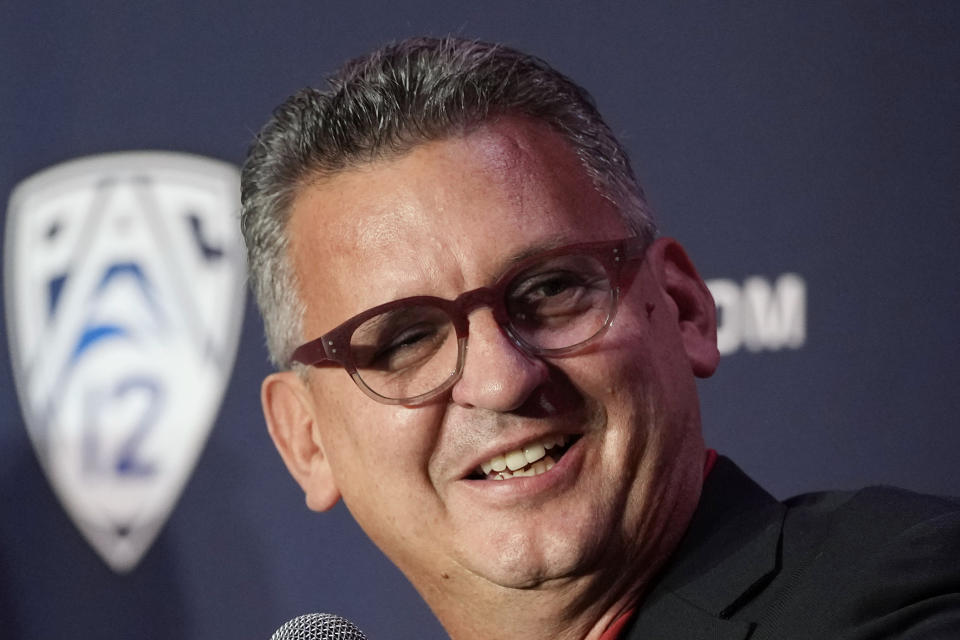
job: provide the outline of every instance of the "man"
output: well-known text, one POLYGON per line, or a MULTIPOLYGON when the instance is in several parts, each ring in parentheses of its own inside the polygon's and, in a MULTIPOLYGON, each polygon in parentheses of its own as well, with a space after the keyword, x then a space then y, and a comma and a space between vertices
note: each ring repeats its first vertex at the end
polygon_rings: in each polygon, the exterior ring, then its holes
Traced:
POLYGON ((702 442, 695 378, 712 375, 718 363, 713 298, 679 244, 657 234, 628 159, 583 90, 544 63, 507 48, 469 41, 416 39, 389 46, 349 64, 334 77, 327 93, 306 88, 280 106, 253 145, 243 171, 243 223, 254 291, 263 314, 271 357, 279 370, 263 383, 262 399, 269 432, 312 509, 323 512, 342 498, 364 531, 410 579, 453 638, 699 638, 945 637, 960 630, 960 505, 880 490, 778 503, 702 442))

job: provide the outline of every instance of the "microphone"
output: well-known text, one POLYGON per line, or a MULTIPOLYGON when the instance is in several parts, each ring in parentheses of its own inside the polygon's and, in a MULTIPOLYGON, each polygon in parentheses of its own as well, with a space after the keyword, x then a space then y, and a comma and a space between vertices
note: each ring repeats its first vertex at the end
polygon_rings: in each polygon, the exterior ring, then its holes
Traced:
POLYGON ((361 630, 351 622, 337 615, 326 613, 313 613, 296 617, 288 621, 275 631, 270 640, 368 640, 361 630))

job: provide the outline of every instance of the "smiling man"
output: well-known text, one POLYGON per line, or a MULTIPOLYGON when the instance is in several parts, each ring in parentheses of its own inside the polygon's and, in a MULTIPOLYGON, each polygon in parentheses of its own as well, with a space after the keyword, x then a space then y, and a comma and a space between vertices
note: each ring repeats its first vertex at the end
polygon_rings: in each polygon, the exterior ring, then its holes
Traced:
POLYGON ((783 506, 703 445, 695 378, 712 375, 718 363, 713 299, 682 248, 674 240, 659 238, 627 158, 584 91, 540 61, 510 49, 471 41, 415 39, 392 45, 349 64, 332 79, 328 92, 306 88, 281 105, 252 146, 243 174, 243 223, 254 287, 277 372, 265 379, 261 396, 270 433, 311 508, 323 512, 342 498, 362 528, 413 583, 453 638, 546 638, 832 637, 842 629, 910 628, 918 601, 937 631, 958 626, 957 570, 941 569, 930 559, 958 552, 957 504, 887 492, 822 496, 783 506), (869 579, 921 564, 924 569, 911 583, 882 594, 869 579), (910 530, 928 546, 913 557, 892 553, 902 531, 910 530), (883 522, 873 537, 858 534, 861 525, 883 522), (868 549, 851 561, 851 548, 868 549), (836 536, 838 526, 857 535, 836 536))

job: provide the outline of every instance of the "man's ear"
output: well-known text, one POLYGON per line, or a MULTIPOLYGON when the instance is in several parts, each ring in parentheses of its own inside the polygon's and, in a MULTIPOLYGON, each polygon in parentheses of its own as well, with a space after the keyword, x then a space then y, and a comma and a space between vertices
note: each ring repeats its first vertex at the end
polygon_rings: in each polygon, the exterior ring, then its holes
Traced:
POLYGON ((295 372, 285 371, 272 374, 264 380, 261 390, 261 401, 269 433, 288 470, 304 491, 308 508, 317 511, 325 511, 333 507, 340 497, 320 436, 313 399, 305 383, 295 372))
POLYGON ((671 238, 659 238, 648 250, 647 259, 655 270, 678 323, 683 345, 694 374, 704 378, 713 374, 719 363, 719 354, 717 346, 716 306, 713 297, 681 245, 671 238))

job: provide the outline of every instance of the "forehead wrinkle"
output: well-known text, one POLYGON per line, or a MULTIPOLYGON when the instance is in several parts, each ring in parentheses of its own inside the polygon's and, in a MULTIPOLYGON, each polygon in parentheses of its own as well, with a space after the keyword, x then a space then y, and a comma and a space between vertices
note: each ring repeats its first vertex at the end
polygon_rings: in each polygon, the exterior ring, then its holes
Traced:
POLYGON ((471 133, 471 146, 475 151, 473 158, 483 176, 508 196, 508 202, 516 213, 518 218, 523 219, 525 210, 525 192, 536 178, 536 166, 542 163, 535 151, 527 143, 526 137, 509 127, 498 127, 486 126, 471 133))
POLYGON ((425 205, 419 200, 415 190, 407 185, 398 186, 389 199, 376 195, 357 201, 356 193, 363 190, 367 182, 377 179, 372 176, 352 175, 346 177, 340 188, 352 190, 348 198, 338 198, 334 192, 330 198, 332 202, 350 202, 353 206, 343 209, 340 215, 334 215, 328 230, 331 237, 337 238, 344 248, 365 252, 378 251, 396 245, 396 239, 411 230, 423 234, 424 223, 417 210, 425 205), (346 180, 355 183, 346 185, 346 180))
POLYGON ((408 202, 400 200, 385 210, 361 214, 362 224, 356 223, 344 230, 345 243, 353 249, 365 254, 373 254, 386 249, 396 250, 401 248, 397 240, 405 232, 423 227, 422 223, 417 215, 415 206, 408 202))
POLYGON ((513 224, 536 223, 537 216, 549 212, 544 209, 553 208, 562 209, 570 206, 571 193, 577 207, 585 207, 599 192, 573 148, 548 125, 522 116, 506 115, 474 130, 462 138, 470 138, 473 159, 486 178, 501 189, 500 193, 506 197, 504 203, 509 205, 507 212, 513 224))
MULTIPOLYGON (((525 193, 552 182, 548 179, 560 172, 560 168, 544 161, 542 145, 525 130, 532 124, 522 119, 508 117, 458 136, 422 143, 399 157, 379 159, 318 181, 330 190, 328 202, 342 201, 337 192, 361 188, 376 177, 375 173, 399 173, 403 179, 395 187, 389 202, 365 202, 338 217, 328 230, 346 246, 368 253, 393 246, 401 231, 416 231, 422 243, 426 241, 429 225, 418 210, 431 211, 434 216, 442 218, 451 197, 449 193, 465 187, 473 191, 474 201, 481 202, 498 193, 504 199, 498 204, 505 208, 515 224, 522 224, 537 211, 527 211, 525 193), (454 154, 469 140, 471 155, 467 164, 454 154), (451 184, 449 176, 450 168, 459 169, 461 179, 451 184), (438 170, 447 174, 444 180, 437 180, 434 175, 438 170), (424 165, 417 165, 416 161, 425 156, 430 160, 424 165), (432 194, 430 198, 421 198, 426 193, 432 194)), ((569 158, 578 170, 582 170, 570 149, 569 158)), ((445 239, 448 243, 455 240, 455 230, 450 230, 453 236, 445 239)), ((492 230, 490 235, 507 232, 502 229, 492 230)), ((531 123, 537 127, 549 131, 543 124, 531 123)))
POLYGON ((481 237, 460 235, 455 228, 442 227, 442 236, 435 223, 457 215, 450 208, 463 206, 463 190, 469 194, 468 201, 487 202, 509 214, 513 224, 522 225, 532 212, 526 212, 524 192, 536 186, 538 164, 535 151, 527 146, 522 136, 482 128, 464 137, 449 138, 420 144, 402 157, 378 161, 364 166, 347 178, 360 184, 376 178, 371 172, 394 173, 402 178, 394 187, 388 201, 367 203, 339 218, 337 228, 331 230, 351 248, 369 264, 381 266, 397 258, 414 265, 426 284, 444 276, 436 266, 429 268, 427 264, 432 256, 438 263, 466 265, 475 245, 498 244, 497 240, 510 231, 501 227, 486 229, 481 237), (468 136, 471 153, 467 163, 456 154, 467 141, 468 136), (459 179, 450 179, 451 168, 459 174, 459 179), (416 237, 416 243, 409 243, 410 237, 416 237))
POLYGON ((522 138, 499 128, 483 127, 470 134, 470 138, 476 151, 474 158, 488 174, 510 176, 524 163, 524 156, 529 154, 529 149, 525 148, 522 138))
POLYGON ((341 315, 410 295, 438 295, 452 298, 468 288, 488 285, 519 258, 536 251, 577 240, 558 228, 531 247, 504 253, 515 230, 539 225, 539 217, 569 208, 571 201, 586 200, 595 189, 572 149, 546 126, 519 118, 503 118, 464 134, 420 144, 398 157, 380 159, 316 181, 302 191, 300 229, 320 225, 324 229, 298 242, 302 267, 309 268, 311 258, 322 261, 334 273, 352 274, 363 281, 365 274, 381 273, 382 281, 365 280, 361 287, 335 281, 320 300, 314 295, 312 302, 324 306, 338 297, 340 311, 328 320, 342 322, 341 315), (489 214, 498 224, 474 226, 469 234, 444 220, 459 220, 465 215, 481 220, 489 214), (389 184, 389 189, 379 189, 378 184, 389 184))
POLYGON ((362 282, 350 287, 347 299, 352 301, 353 313, 398 299, 419 295, 444 295, 444 284, 457 275, 449 273, 449 268, 440 266, 450 263, 444 256, 450 250, 435 240, 411 247, 401 243, 387 251, 380 250, 370 247, 362 247, 341 257, 344 264, 362 264, 364 272, 377 276, 374 280, 361 275, 362 282))

